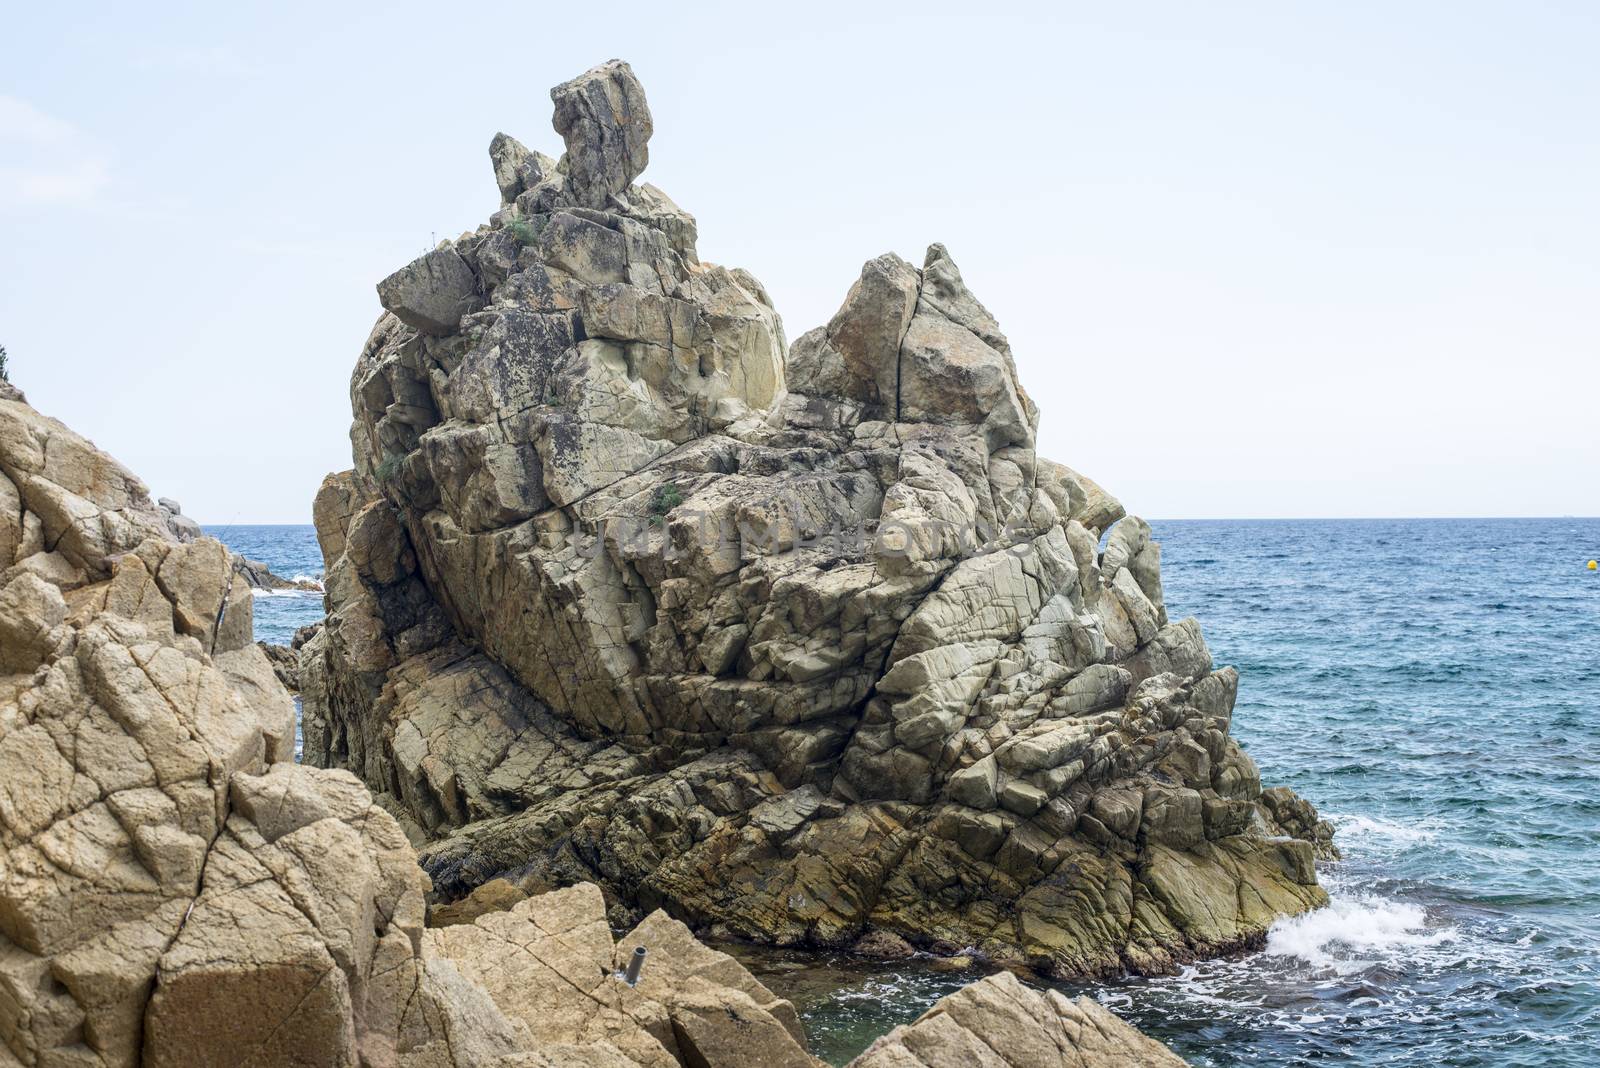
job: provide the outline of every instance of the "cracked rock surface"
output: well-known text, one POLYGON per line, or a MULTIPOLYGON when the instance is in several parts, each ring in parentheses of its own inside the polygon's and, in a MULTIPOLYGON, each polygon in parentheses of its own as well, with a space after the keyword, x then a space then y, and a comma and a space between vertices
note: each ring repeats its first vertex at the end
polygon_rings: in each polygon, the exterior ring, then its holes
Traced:
POLYGON ((753 1062, 726 1056, 736 1042, 757 1063, 811 1065, 794 1011, 727 957, 696 944, 684 926, 657 912, 628 937, 658 951, 650 980, 633 989, 612 979, 617 954, 597 887, 570 888, 443 932, 424 931, 426 879, 402 828, 351 772, 292 765, 294 707, 251 635, 251 597, 221 544, 204 537, 183 541, 136 477, 82 438, 8 394, 0 398, 0 1068, 126 1068, 130 1066, 401 1066, 405 1068, 728 1065, 753 1062))
POLYGON ((1259 941, 1274 918, 1324 904, 1313 860, 1332 851, 1330 827, 1288 790, 1263 792, 1255 765, 1229 735, 1239 675, 1214 663, 1194 619, 1169 620, 1152 531, 1093 481, 1035 452, 1040 411, 1020 383, 1007 339, 939 244, 917 266, 889 253, 867 262, 833 319, 787 346, 778 313, 755 277, 698 258, 695 220, 640 176, 652 127, 642 89, 627 64, 609 63, 553 91, 567 153, 555 164, 501 133, 490 148, 502 205, 486 225, 444 244, 378 287, 385 307, 351 376, 353 469, 328 477, 314 503, 327 574, 328 625, 301 650, 307 760, 356 772, 417 843, 441 903, 495 880, 601 886, 618 925, 659 907, 696 928, 786 945, 844 946, 881 931, 930 949, 967 947, 1060 976, 1160 970, 1259 941))
POLYGON ((1182 1068, 1184 1062, 1157 1042, 1141 1034, 1087 996, 1072 1000, 1053 990, 1042 994, 1024 987, 1012 974, 1001 972, 944 997, 914 1023, 900 1027, 878 1040, 852 1063, 852 1068, 940 1068, 960 1065, 975 1068, 1182 1068))

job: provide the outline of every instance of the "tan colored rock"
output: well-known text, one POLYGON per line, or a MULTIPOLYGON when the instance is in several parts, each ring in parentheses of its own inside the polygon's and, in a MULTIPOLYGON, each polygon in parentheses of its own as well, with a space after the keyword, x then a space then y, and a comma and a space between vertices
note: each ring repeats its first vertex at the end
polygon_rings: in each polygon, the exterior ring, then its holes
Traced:
POLYGON ((819 1063, 804 1051, 804 1035, 792 1005, 775 997, 732 958, 699 944, 683 925, 658 912, 614 946, 599 889, 587 884, 523 900, 509 910, 485 913, 472 923, 428 931, 424 940, 433 956, 450 960, 462 976, 481 985, 507 1017, 524 1025, 538 1043, 573 1042, 614 1047, 635 1064, 668 1066, 755 1063, 810 1068, 819 1063), (622 982, 620 960, 638 944, 649 949, 644 973, 635 987, 622 982))
POLYGON ((900 349, 899 421, 981 426, 991 448, 1012 445, 1032 448, 1038 412, 1019 384, 1009 349, 989 315, 967 290, 946 250, 938 244, 929 248, 923 271, 924 296, 919 297, 917 311, 906 330, 900 349))
POLYGON ((180 632, 195 637, 207 652, 227 652, 241 647, 253 638, 252 602, 248 589, 241 584, 236 593, 231 554, 215 539, 203 538, 187 545, 173 546, 164 556, 155 574, 157 585, 173 606, 174 622, 180 632))
POLYGON ((19 674, 32 670, 54 651, 60 640, 57 629, 65 618, 67 609, 60 590, 31 572, 21 572, 0 591, 0 669, 19 674))
POLYGON ((496 182, 500 190, 502 205, 511 205, 526 190, 534 188, 543 180, 556 172, 556 161, 540 153, 531 151, 513 138, 498 132, 491 141, 489 152, 494 168, 496 182))
POLYGON ((168 537, 167 524, 142 483, 127 469, 58 422, 40 415, 21 400, 0 397, 0 472, 7 484, 0 487, 0 504, 15 496, 20 507, 7 511, 0 540, 11 546, 10 558, 0 558, 0 570, 45 550, 46 544, 72 568, 80 569, 93 578, 105 578, 111 558, 131 550, 148 537, 168 537), (15 516, 22 517, 18 526, 11 525, 15 516))
POLYGON ((627 63, 613 59, 550 91, 555 105, 553 124, 567 144, 567 186, 578 203, 591 208, 605 207, 609 196, 623 192, 648 164, 648 142, 654 129, 643 89, 627 63))
POLYGON ((675 1061, 671 1025, 665 1009, 613 978, 610 965, 614 948, 598 888, 584 885, 525 900, 509 911, 488 913, 473 923, 427 931, 425 941, 431 955, 450 959, 463 976, 484 988, 508 1017, 525 1026, 538 1042, 570 1040, 611 1043, 640 1065, 672 1065, 675 1061))
MULTIPOLYGON (((80 554, 70 589, 48 581, 53 569, 25 566, 44 553, 40 542, 0 580, 0 1064, 33 1066, 394 1065, 409 1068, 618 1068, 739 1063, 753 1050, 772 1063, 812 1066, 796 1014, 728 957, 697 944, 684 926, 658 913, 632 934, 659 949, 648 983, 635 990, 611 975, 616 952, 600 890, 591 884, 528 900, 438 933, 422 929, 427 881, 401 825, 350 772, 292 765, 294 707, 249 633, 248 601, 239 609, 231 560, 208 538, 182 543, 165 525, 114 559, 80 554)), ((28 410, 10 409, 8 426, 26 431, 0 440, 0 468, 19 471, 39 458, 29 451, 41 438, 80 460, 69 468, 120 471, 108 457, 90 463, 87 443, 28 410)), ((487 770, 482 800, 534 775, 529 748, 487 770)), ((568 772, 593 781, 604 761, 579 744, 565 754, 568 772)), ((532 706, 508 711, 506 742, 555 727, 523 718, 532 706)), ((368 512, 358 543, 372 547, 365 560, 394 561, 368 512)), ((476 687, 483 677, 470 669, 455 680, 476 687)), ((614 775, 638 770, 620 753, 614 775)), ((442 721, 434 741, 448 743, 451 731, 442 721)))
POLYGON ((329 475, 324 481, 313 502, 313 520, 319 543, 324 553, 325 566, 331 569, 333 561, 345 553, 345 538, 355 507, 356 492, 349 473, 339 475, 329 475))
POLYGON ((991 755, 983 758, 967 769, 951 774, 946 788, 953 800, 975 809, 994 809, 997 799, 997 778, 998 772, 995 758, 991 755))
POLYGON ((378 293, 383 306, 408 325, 429 334, 443 335, 454 331, 464 317, 482 304, 474 274, 459 254, 451 248, 440 248, 426 254, 378 284, 378 293))
POLYGON ((851 1063, 850 1068, 1150 1068, 1179 1068, 1185 1063, 1159 1043, 1144 1036, 1091 999, 1080 996, 1075 1002, 1053 990, 1041 994, 1025 987, 1011 974, 1003 971, 948 995, 912 1024, 899 1027, 877 1041, 851 1063))
MULTIPOLYGON (((777 997, 729 955, 699 943, 684 924, 657 910, 617 942, 613 964, 618 972, 625 969, 632 954, 641 946, 648 951, 636 990, 666 1005, 676 1025, 681 1015, 705 1016, 714 1005, 719 991, 736 990, 742 995, 739 1025, 734 1030, 696 1044, 705 1062, 725 1063, 736 1059, 736 1046, 719 1046, 729 1034, 743 1034, 745 1056, 758 1063, 811 1065, 815 1061, 804 1053, 805 1035, 796 1010, 790 1002, 777 997), (723 1048, 721 1056, 711 1053, 712 1048, 723 1048)), ((691 1054, 686 1062, 695 1063, 691 1054)))
POLYGON ((408 539, 392 506, 387 501, 375 501, 363 508, 350 521, 346 551, 351 562, 362 576, 382 585, 389 585, 400 580, 415 567, 408 539))
POLYGON ((920 277, 910 265, 891 253, 869 261, 840 309, 825 329, 808 333, 796 342, 790 363, 791 387, 804 394, 856 401, 880 418, 896 418, 899 408, 900 350, 917 305, 920 277))
POLYGON ((506 879, 498 878, 482 884, 466 897, 457 902, 433 907, 428 911, 428 925, 435 928, 472 923, 481 916, 494 912, 508 911, 528 897, 528 893, 506 879))
POLYGON ((23 533, 21 519, 23 512, 21 496, 15 485, 4 472, 0 470, 0 570, 8 568, 17 561, 17 551, 22 541, 23 533))

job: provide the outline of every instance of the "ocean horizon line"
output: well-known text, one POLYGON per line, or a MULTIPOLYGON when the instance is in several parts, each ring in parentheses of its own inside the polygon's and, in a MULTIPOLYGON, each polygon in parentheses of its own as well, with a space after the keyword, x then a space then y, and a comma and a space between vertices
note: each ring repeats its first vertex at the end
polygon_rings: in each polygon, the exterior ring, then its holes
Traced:
MULTIPOLYGON (((1307 522, 1450 522, 1475 521, 1502 522, 1537 520, 1590 522, 1600 520, 1600 515, 1587 516, 1581 515, 1445 515, 1437 516, 1372 515, 1368 516, 1274 516, 1244 517, 1234 516, 1166 517, 1140 516, 1150 523, 1284 523, 1307 522)), ((245 527, 259 528, 268 527, 294 528, 315 526, 308 520, 301 522, 267 521, 232 521, 225 523, 200 522, 202 528, 221 530, 245 527)))

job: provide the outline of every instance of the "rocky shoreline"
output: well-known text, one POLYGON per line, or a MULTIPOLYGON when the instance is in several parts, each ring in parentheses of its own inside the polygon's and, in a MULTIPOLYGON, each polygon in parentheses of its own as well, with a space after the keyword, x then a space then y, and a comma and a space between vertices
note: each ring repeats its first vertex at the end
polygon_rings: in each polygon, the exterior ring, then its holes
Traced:
POLYGON ((1273 919, 1325 904, 1313 861, 1332 852, 1330 827, 1287 789, 1262 790, 1255 765, 1228 735, 1238 673, 1214 666, 1195 620, 1169 621, 1151 531, 1092 480, 1035 453, 1039 412, 1018 381, 1008 341, 938 244, 917 268, 890 253, 868 262, 832 320, 786 347, 780 319, 757 279, 698 259, 695 220, 640 176, 653 126, 642 88, 625 63, 610 62, 552 91, 566 152, 558 162, 499 134, 489 149, 502 204, 487 224, 439 247, 380 283, 381 316, 351 376, 355 468, 326 480, 314 508, 328 579, 328 626, 301 651, 307 761, 355 771, 408 830, 443 904, 498 878, 530 885, 598 884, 619 927, 659 907, 712 936, 834 948, 886 933, 932 951, 967 949, 1059 977, 1170 970, 1183 961, 1258 945, 1273 919))
MULTIPOLYGON (((694 220, 639 177, 654 124, 633 71, 615 60, 553 90, 560 161, 497 135, 490 151, 502 206, 487 225, 433 251, 378 285, 385 310, 352 376, 354 469, 328 477, 314 503, 329 617, 297 638, 296 663, 253 642, 253 587, 268 580, 90 443, 0 385, 0 1068, 133 1065, 816 1066, 796 1010, 705 937, 891 955, 959 951, 1055 977, 1154 971, 1258 942, 1275 918, 1324 904, 1313 861, 1333 854, 1329 826, 1287 788, 1267 789, 1228 731, 1239 676, 1213 664, 1194 620, 1168 621, 1151 530, 1090 480, 1034 453, 1039 413, 1018 382, 1008 342, 937 244, 918 269, 889 254, 868 263, 834 319, 786 347, 778 314, 754 277, 699 261, 694 220), (294 764, 294 681, 302 687, 307 765, 294 764), (637 983, 625 978, 637 946, 649 951, 637 983)), ((1183 1063, 1092 1001, 1032 990, 1004 971, 951 994, 852 1062, 869 1068, 949 1064, 1121 1066, 1183 1063)))
MULTIPOLYGON (((816 1067, 796 1012, 729 956, 698 943, 685 925, 656 910, 616 940, 601 889, 587 882, 539 895, 447 927, 424 926, 428 881, 400 827, 351 773, 292 764, 294 707, 252 636, 252 597, 222 544, 203 536, 181 541, 135 475, 9 390, 0 393, 0 749, 0 1066, 99 1068, 212 1065, 437 1068, 730 1068, 737 1065, 816 1067), (648 964, 635 984, 622 977, 638 946, 648 949, 648 964)), ((1092 1003, 1027 992, 1005 977, 974 984, 883 1039, 855 1063, 874 1066, 948 1063, 1112 1065, 1182 1063, 1092 1003)))

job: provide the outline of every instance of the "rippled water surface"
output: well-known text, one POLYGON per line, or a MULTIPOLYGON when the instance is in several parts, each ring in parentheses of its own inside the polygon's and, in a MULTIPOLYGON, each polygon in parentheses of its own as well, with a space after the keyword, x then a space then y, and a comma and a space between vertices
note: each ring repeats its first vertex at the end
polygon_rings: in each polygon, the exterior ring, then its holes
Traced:
POLYGON ((1158 524, 1170 610, 1199 617, 1218 660, 1236 664, 1244 675, 1235 729, 1270 781, 1286 783, 1310 798, 1336 823, 1345 860, 1324 872, 1334 903, 1327 909, 1277 925, 1265 952, 1242 962, 1199 966, 1176 978, 1128 984, 1101 994, 1198 1064, 1600 1065, 1600 577, 1583 566, 1600 552, 1600 523, 1593 519, 1158 524))
MULTIPOLYGON (((1600 1065, 1600 577, 1582 565, 1600 554, 1600 520, 1157 522, 1169 612, 1199 618, 1217 660, 1241 668, 1242 688, 1233 728, 1271 783, 1286 783, 1310 798, 1337 824, 1345 860, 1322 871, 1334 902, 1326 909, 1278 924, 1265 951, 1241 960, 1203 963, 1176 976, 1081 988, 1169 1044, 1192 1065, 1422 1065, 1583 1068, 1600 1065)), ((963 980, 916 964, 866 970, 832 991, 797 965, 779 961, 767 978, 799 999, 819 1053, 840 1064, 893 1023, 906 1022, 963 980)))
MULTIPOLYGON (((274 574, 286 579, 309 579, 321 582, 324 563, 311 525, 229 525, 206 527, 206 533, 220 540, 230 549, 250 559, 264 562, 274 574)), ((254 596, 255 639, 288 646, 297 628, 319 620, 324 616, 323 594, 298 590, 257 591, 254 596)))
MULTIPOLYGON (((1290 784, 1335 820, 1345 860, 1322 871, 1333 905, 1274 927, 1265 951, 1240 960, 1201 964, 1176 976, 1081 988, 1168 1043, 1193 1065, 1421 1065, 1572 1068, 1600 1065, 1600 576, 1582 565, 1600 554, 1600 520, 1532 519, 1475 521, 1158 522, 1169 612, 1199 618, 1218 662, 1235 664, 1244 676, 1233 728, 1271 783, 1290 784)), ((837 1064, 974 976, 933 971, 926 962, 876 968, 857 961, 767 957, 755 962, 768 982, 801 1005, 817 1052, 837 1064)), ((279 532, 281 559, 219 528, 222 540, 288 575, 321 567, 309 528, 231 528, 279 532)), ((258 632, 321 616, 320 598, 257 598, 258 632)))

